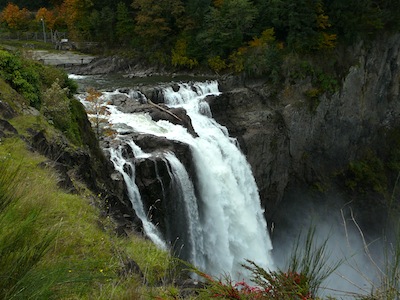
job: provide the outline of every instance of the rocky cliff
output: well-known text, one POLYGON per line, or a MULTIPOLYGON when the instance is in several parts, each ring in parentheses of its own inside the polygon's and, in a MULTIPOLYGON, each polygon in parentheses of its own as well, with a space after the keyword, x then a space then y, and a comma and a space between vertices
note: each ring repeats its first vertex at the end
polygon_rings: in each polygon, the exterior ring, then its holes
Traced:
POLYGON ((389 136, 400 127, 400 34, 388 37, 382 37, 370 44, 361 43, 345 51, 342 56, 352 57, 350 64, 338 90, 332 94, 325 93, 312 100, 306 95, 312 86, 309 78, 293 81, 286 80, 277 94, 273 94, 270 83, 261 81, 229 80, 220 82, 224 94, 209 100, 214 118, 222 124, 227 126, 231 134, 237 137, 252 167, 268 217, 273 216, 279 204, 293 185, 306 187, 315 186, 329 189, 337 175, 345 170, 350 162, 361 159, 365 156, 367 151, 371 151, 385 162, 389 159, 391 146, 387 145, 389 136))
POLYGON ((140 227, 141 223, 131 206, 124 183, 119 180, 112 180, 111 175, 114 171, 112 164, 106 158, 99 146, 83 107, 77 100, 71 102, 71 107, 75 112, 75 121, 78 125, 83 144, 78 147, 72 143, 62 134, 40 119, 42 115, 34 108, 25 109, 24 114, 16 111, 7 103, 0 101, 0 139, 5 138, 19 138, 25 141, 30 150, 44 155, 48 160, 40 166, 56 169, 58 185, 70 193, 78 193, 83 194, 83 184, 99 198, 90 198, 91 203, 100 207, 103 213, 112 216, 116 222, 116 229, 118 233, 123 234, 135 227, 140 227), (37 120, 25 128, 18 131, 11 123, 18 124, 22 121, 16 121, 12 119, 20 115, 20 119, 29 118, 30 114, 36 116, 37 120))
MULTIPOLYGON (((294 78, 284 77, 278 87, 262 78, 250 80, 242 77, 228 77, 219 80, 222 92, 220 96, 208 98, 214 118, 228 129, 231 135, 236 137, 251 166, 259 188, 260 197, 268 220, 279 222, 288 216, 282 216, 282 212, 300 202, 308 194, 320 201, 333 193, 333 199, 342 198, 345 202, 361 198, 368 211, 366 219, 371 223, 376 221, 370 213, 372 207, 376 212, 388 206, 386 201, 396 185, 396 179, 399 169, 400 155, 394 153, 400 149, 400 95, 400 34, 389 36, 382 36, 372 42, 362 43, 339 50, 334 55, 337 62, 336 78, 341 79, 334 91, 312 94, 316 89, 315 84, 310 76, 294 78)), ((147 207, 157 206, 161 188, 154 174, 155 166, 162 171, 165 161, 140 162, 138 184, 147 207)), ((148 110, 154 119, 171 119, 170 115, 139 100, 132 109, 124 99, 113 99, 124 103, 113 103, 129 111, 148 110)), ((162 105, 163 99, 158 87, 141 87, 142 95, 162 105)), ((172 149, 177 147, 157 141, 151 145, 154 138, 142 138, 134 139, 143 147, 172 149)), ((165 213, 153 216, 166 230, 168 209, 159 207, 165 213)), ((185 166, 192 169, 188 155, 183 154, 185 166)), ((166 186, 170 180, 165 171, 162 176, 166 186)), ((184 125, 191 131, 190 120, 186 120, 184 125)))

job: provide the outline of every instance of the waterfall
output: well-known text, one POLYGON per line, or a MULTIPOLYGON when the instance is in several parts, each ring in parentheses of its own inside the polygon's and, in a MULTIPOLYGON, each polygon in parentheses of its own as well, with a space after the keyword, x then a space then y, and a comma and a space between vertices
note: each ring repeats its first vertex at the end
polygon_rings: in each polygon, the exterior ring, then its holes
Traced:
MULTIPOLYGON (((121 173, 123 177, 127 187, 129 198, 136 213, 142 222, 144 230, 148 237, 159 247, 163 249, 167 249, 167 246, 162 237, 161 234, 156 227, 148 218, 144 210, 143 205, 138 187, 135 183, 135 168, 133 164, 122 156, 122 148, 120 145, 118 149, 109 148, 110 158, 116 170, 121 173)), ((127 143, 131 148, 136 158, 140 157, 142 154, 139 147, 138 147, 131 141, 127 143)), ((146 156, 144 152, 142 156, 146 156)))
POLYGON ((183 199, 178 203, 182 204, 187 220, 188 241, 184 241, 188 244, 188 259, 197 267, 202 270, 205 270, 204 253, 204 243, 202 226, 200 220, 197 198, 196 198, 193 184, 184 166, 176 157, 173 153, 166 152, 165 157, 171 167, 171 171, 173 180, 173 184, 177 191, 178 196, 183 199))
MULTIPOLYGON (((135 132, 155 135, 188 144, 191 151, 197 180, 192 181, 184 167, 175 155, 170 152, 162 154, 168 163, 176 191, 181 194, 180 199, 186 224, 186 251, 190 261, 209 274, 218 276, 227 272, 235 279, 242 279, 247 276, 241 265, 248 259, 267 269, 273 269, 273 262, 270 252, 272 248, 255 181, 248 163, 238 147, 235 139, 229 137, 227 129, 219 124, 212 118, 208 103, 204 100, 206 96, 219 94, 218 85, 216 81, 191 84, 179 84, 179 90, 165 87, 163 91, 166 104, 172 107, 183 107, 191 119, 193 127, 199 137, 193 137, 182 125, 176 125, 164 120, 155 122, 145 113, 128 114, 119 111, 117 107, 109 105, 109 122, 118 129, 119 124, 123 124, 123 131, 130 127, 135 132)), ((138 189, 134 182, 134 165, 123 159, 120 148, 109 150, 115 167, 123 176, 128 186, 132 204, 143 224, 146 232, 157 244, 164 246, 165 242, 156 228, 146 217, 138 189), (130 169, 130 176, 125 170, 128 165, 130 169)))

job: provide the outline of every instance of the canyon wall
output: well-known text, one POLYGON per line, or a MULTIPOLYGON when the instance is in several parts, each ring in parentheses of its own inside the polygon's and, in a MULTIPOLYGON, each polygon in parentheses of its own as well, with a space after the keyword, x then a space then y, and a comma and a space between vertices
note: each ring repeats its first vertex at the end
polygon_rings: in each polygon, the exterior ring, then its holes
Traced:
POLYGON ((263 204, 267 208, 266 215, 271 217, 291 184, 295 182, 308 186, 330 184, 335 174, 344 170, 350 162, 361 158, 367 149, 374 151, 385 160, 388 154, 384 152, 383 145, 388 134, 400 127, 400 34, 388 37, 382 37, 370 44, 359 44, 343 53, 353 60, 337 91, 332 94, 323 94, 317 99, 311 99, 305 95, 312 88, 311 81, 307 78, 293 82, 286 80, 277 94, 273 94, 270 83, 260 80, 247 81, 243 79, 229 79, 221 81, 222 95, 209 99, 214 118, 229 129, 230 133, 237 138, 253 169, 263 204))

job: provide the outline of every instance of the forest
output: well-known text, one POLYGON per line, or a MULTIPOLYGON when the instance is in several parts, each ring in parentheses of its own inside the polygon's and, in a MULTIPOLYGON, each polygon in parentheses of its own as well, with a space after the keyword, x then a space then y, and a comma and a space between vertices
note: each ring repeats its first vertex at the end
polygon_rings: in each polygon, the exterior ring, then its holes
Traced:
POLYGON ((301 55, 327 52, 343 44, 351 44, 361 40, 366 40, 382 31, 398 31, 400 27, 400 5, 398 0, 301 0, 297 1, 285 0, 128 0, 120 1, 90 0, 43 0, 39 1, 17 0, 10 2, 2 0, 0 4, 1 16, 1 32, 32 31, 41 31, 42 19, 47 31, 66 32, 70 40, 96 42, 102 46, 97 49, 129 53, 130 56, 145 59, 149 62, 179 68, 190 69, 202 66, 206 66, 217 72, 227 69, 234 72, 245 72, 251 75, 269 76, 273 79, 282 62, 282 56, 288 53, 297 53, 301 55))

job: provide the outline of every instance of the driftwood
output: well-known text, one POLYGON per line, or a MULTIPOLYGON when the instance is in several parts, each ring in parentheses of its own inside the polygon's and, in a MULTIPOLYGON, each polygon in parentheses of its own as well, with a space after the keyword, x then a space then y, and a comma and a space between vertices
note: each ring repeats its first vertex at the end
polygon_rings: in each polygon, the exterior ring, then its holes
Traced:
POLYGON ((181 122, 183 122, 183 120, 173 113, 159 105, 153 102, 149 99, 148 98, 148 103, 165 112, 169 114, 181 122))

